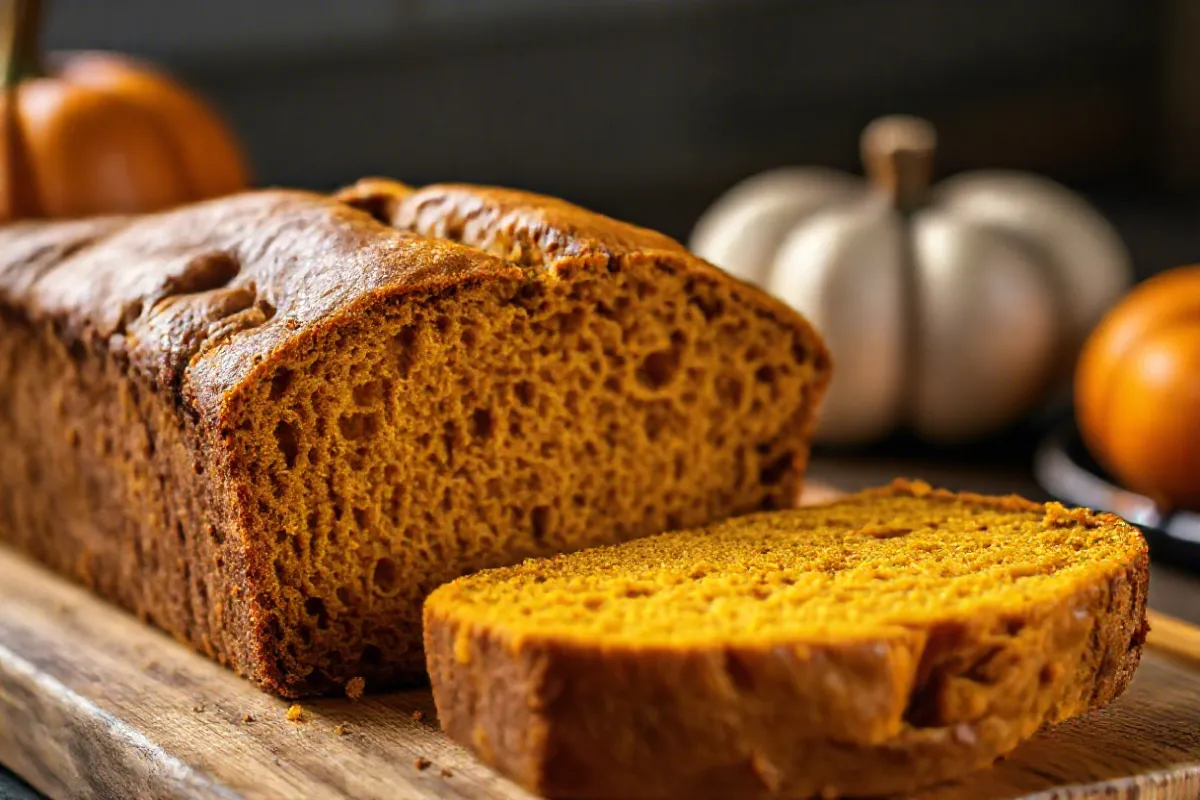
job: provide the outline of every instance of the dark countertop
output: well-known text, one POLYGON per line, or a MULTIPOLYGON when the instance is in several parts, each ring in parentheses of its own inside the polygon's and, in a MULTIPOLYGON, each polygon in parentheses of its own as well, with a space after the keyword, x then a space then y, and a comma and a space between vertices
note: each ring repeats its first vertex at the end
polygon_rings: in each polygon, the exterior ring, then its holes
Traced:
POLYGON ((0 800, 36 800, 41 797, 26 784, 6 769, 0 764, 0 800))

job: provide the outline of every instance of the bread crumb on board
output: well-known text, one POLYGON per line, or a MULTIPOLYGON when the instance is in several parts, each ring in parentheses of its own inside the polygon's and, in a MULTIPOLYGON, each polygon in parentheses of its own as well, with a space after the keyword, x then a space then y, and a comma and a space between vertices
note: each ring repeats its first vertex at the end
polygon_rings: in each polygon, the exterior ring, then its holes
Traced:
POLYGON ((440 777, 444 778, 448 778, 453 777, 452 770, 442 767, 439 772, 440 777))
POLYGON ((414 761, 414 766, 417 770, 422 771, 426 770, 432 766, 432 762, 426 758, 422 757, 417 757, 414 761))
POLYGON ((360 677, 353 677, 345 684, 345 692, 348 698, 353 701, 357 701, 364 695, 366 683, 364 678, 360 677))
POLYGON ((245 724, 256 722, 255 717, 251 714, 248 713, 243 715, 241 721, 245 724))
POLYGON ((411 718, 416 722, 422 722, 424 719, 424 712, 420 710, 416 710, 412 712, 411 718))
POLYGON ((206 708, 204 703, 198 703, 193 706, 192 710, 196 713, 200 713, 205 712, 206 708))
POLYGON ((334 727, 333 731, 335 735, 340 736, 346 736, 349 732, 349 726, 345 723, 340 723, 334 727))
POLYGON ((303 720, 304 710, 302 706, 298 704, 293 704, 288 710, 286 716, 287 720, 293 722, 298 722, 303 720))

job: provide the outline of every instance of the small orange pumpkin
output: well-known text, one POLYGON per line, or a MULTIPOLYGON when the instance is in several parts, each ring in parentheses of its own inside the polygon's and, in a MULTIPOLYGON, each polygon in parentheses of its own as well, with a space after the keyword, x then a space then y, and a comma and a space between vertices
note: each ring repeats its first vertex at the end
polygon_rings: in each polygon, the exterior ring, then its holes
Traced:
POLYGON ((0 33, 8 47, 4 55, 0 109, 0 220, 30 217, 73 217, 97 214, 147 212, 242 190, 248 185, 248 173, 242 153, 230 131, 204 102, 164 75, 143 64, 115 54, 92 52, 63 54, 46 70, 38 57, 37 42, 41 3, 36 0, 12 0, 4 5, 7 18, 0 20, 0 33))
POLYGON ((1082 436, 1095 458, 1126 485, 1168 507, 1200 508, 1200 265, 1169 270, 1137 287, 1101 321, 1082 352, 1076 376, 1076 410, 1082 436))

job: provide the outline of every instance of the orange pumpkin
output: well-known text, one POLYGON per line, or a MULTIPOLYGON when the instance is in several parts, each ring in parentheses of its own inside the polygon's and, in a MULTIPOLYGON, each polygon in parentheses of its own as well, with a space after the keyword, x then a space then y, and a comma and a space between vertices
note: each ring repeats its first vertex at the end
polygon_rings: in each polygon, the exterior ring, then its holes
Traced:
POLYGON ((1102 320, 1082 352, 1076 379, 1077 416, 1083 438, 1096 459, 1126 485, 1153 498, 1167 507, 1200 508, 1200 265, 1171 270, 1137 287, 1102 320))
POLYGON ((3 93, 0 97, 0 220, 27 217, 72 217, 96 214, 146 212, 242 190, 249 183, 244 158, 231 132, 204 102, 164 75, 137 61, 113 54, 94 52, 67 54, 52 59, 51 69, 44 68, 36 51, 41 4, 36 0, 12 0, 4 5, 8 18, 0 21, 0 34, 8 38, 7 62, 3 63, 3 93))

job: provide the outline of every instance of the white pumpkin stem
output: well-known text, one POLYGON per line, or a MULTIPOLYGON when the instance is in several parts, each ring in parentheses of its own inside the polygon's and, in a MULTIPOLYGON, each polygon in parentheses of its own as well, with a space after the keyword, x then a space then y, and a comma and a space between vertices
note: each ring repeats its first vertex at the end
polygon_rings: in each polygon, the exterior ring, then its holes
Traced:
POLYGON ((860 142, 861 156, 868 179, 878 188, 889 196, 894 206, 902 212, 909 212, 924 204, 932 179, 934 158, 936 147, 936 131, 930 122, 913 116, 895 115, 880 118, 869 124, 863 131, 860 142))

